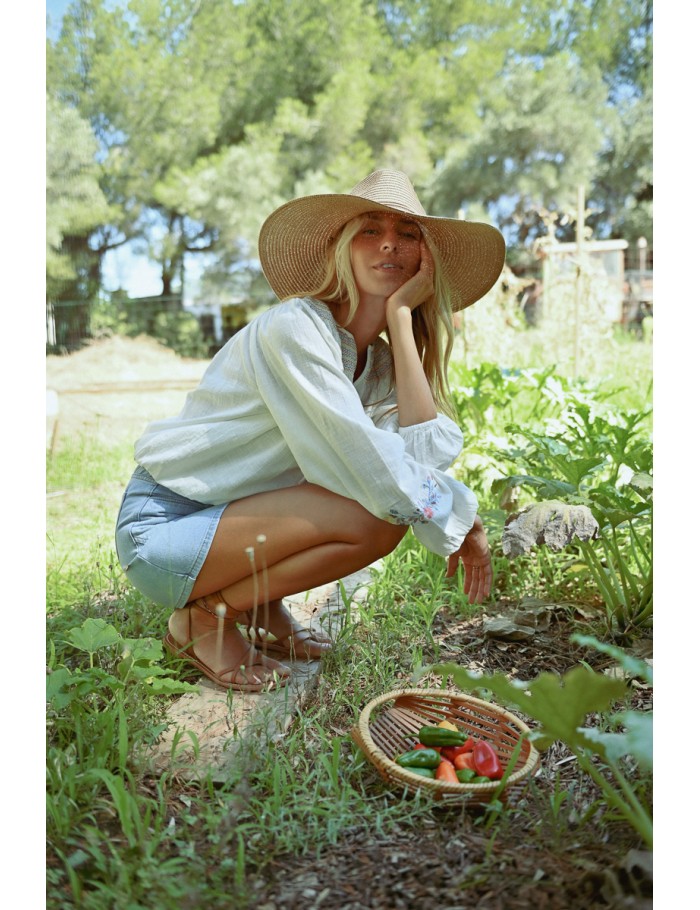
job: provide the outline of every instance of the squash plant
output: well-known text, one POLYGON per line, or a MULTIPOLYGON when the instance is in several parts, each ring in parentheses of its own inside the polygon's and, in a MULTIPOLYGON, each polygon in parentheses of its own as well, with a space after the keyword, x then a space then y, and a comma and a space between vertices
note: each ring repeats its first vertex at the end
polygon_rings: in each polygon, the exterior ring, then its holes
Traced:
POLYGON ((599 531, 596 535, 576 540, 573 544, 580 557, 568 570, 574 572, 587 568, 602 598, 611 635, 623 641, 651 623, 653 610, 652 551, 652 448, 642 429, 648 413, 596 412, 590 403, 572 398, 560 418, 547 420, 544 429, 538 432, 516 425, 508 425, 507 430, 514 445, 490 454, 502 464, 510 462, 518 472, 508 473, 492 482, 491 492, 501 502, 508 498, 505 494, 525 490, 535 502, 545 503, 553 500, 571 507, 585 506, 597 521, 599 531))
MULTIPOLYGON (((479 675, 453 663, 432 665, 430 672, 449 678, 463 691, 484 698, 484 689, 494 694, 502 703, 515 707, 534 720, 539 726, 528 736, 540 752, 558 740, 566 744, 582 768, 598 786, 608 807, 628 822, 639 834, 650 850, 654 842, 651 810, 645 799, 645 784, 653 768, 652 730, 653 716, 651 712, 621 710, 605 715, 615 703, 621 702, 628 690, 625 680, 596 672, 583 664, 562 675, 546 672, 529 681, 512 680, 502 673, 479 675), (591 715, 599 719, 598 726, 585 725, 591 715)), ((611 644, 599 642, 591 636, 576 635, 572 638, 580 644, 593 647, 615 658, 625 673, 651 686, 653 681, 651 666, 611 644)))

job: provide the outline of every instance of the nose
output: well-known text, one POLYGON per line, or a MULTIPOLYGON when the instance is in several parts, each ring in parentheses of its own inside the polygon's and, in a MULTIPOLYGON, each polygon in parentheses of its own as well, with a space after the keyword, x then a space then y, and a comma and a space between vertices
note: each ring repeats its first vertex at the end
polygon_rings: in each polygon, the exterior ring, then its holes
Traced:
POLYGON ((398 246, 398 242, 397 237, 395 233, 390 231, 385 231, 381 239, 381 248, 384 250, 396 250, 398 246))

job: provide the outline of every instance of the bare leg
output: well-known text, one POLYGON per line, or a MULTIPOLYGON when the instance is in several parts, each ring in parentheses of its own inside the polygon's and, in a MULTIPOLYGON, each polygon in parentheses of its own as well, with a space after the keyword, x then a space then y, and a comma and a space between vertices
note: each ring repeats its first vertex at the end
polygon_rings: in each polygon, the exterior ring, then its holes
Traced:
POLYGON ((267 567, 268 595, 271 601, 333 581, 362 568, 396 548, 406 531, 406 527, 393 525, 376 518, 356 502, 312 484, 305 484, 295 487, 256 495, 230 504, 223 513, 208 555, 193 588, 191 600, 220 591, 232 611, 242 611, 253 607, 255 588, 259 582, 254 579, 247 548, 255 548, 258 535, 264 535, 267 567))
MULTIPOLYGON (((259 494, 230 504, 224 511, 205 562, 193 588, 191 602, 204 597, 211 608, 223 601, 227 607, 226 617, 244 619, 243 613, 262 601, 259 575, 255 577, 247 549, 256 548, 259 535, 265 535, 265 557, 267 568, 267 595, 271 605, 290 595, 330 582, 363 568, 395 548, 406 532, 406 526, 395 526, 376 518, 356 502, 312 484, 304 484, 292 488, 259 494)), ((238 635, 229 635, 227 628, 220 667, 216 655, 208 652, 206 663, 217 672, 241 659, 242 647, 238 635)), ((191 613, 193 639, 210 630, 205 612, 195 608, 191 613)), ((176 611, 170 619, 171 632, 178 642, 183 642, 184 620, 176 611)), ((275 635, 284 634, 280 620, 287 612, 277 612, 275 635)))

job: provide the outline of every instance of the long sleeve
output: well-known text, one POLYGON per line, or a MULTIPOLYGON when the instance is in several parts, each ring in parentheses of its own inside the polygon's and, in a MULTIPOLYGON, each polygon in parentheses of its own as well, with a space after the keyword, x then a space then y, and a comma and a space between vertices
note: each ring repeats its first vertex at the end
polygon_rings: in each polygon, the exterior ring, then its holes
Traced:
POLYGON ((398 433, 375 424, 365 411, 352 383, 345 374, 337 345, 330 331, 319 330, 323 344, 308 346, 309 335, 319 331, 312 317, 305 319, 291 312, 269 321, 261 320, 249 349, 254 366, 256 386, 306 479, 357 501, 379 518, 401 524, 412 524, 417 537, 431 550, 445 556, 459 548, 476 515, 476 500, 472 492, 438 468, 418 461, 411 452, 426 454, 426 461, 452 461, 460 449, 449 419, 431 421, 452 439, 452 445, 438 455, 434 442, 436 427, 409 427, 398 433))
POLYGON ((307 480, 354 500, 383 520, 412 526, 417 537, 432 551, 445 556, 457 550, 473 524, 477 509, 474 493, 444 472, 463 447, 460 429, 444 416, 413 427, 398 428, 395 416, 390 351, 383 340, 374 344, 364 374, 353 382, 356 358, 353 337, 337 327, 327 307, 317 301, 294 299, 277 305, 260 315, 219 351, 178 416, 150 423, 135 446, 135 458, 159 483, 188 498, 209 504, 231 502, 256 493, 289 487, 307 480))

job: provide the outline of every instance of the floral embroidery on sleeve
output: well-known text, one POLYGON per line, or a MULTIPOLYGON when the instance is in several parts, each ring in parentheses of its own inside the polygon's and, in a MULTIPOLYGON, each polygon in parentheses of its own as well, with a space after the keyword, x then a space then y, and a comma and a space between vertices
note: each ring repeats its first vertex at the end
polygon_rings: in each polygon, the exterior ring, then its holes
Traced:
POLYGON ((430 474, 422 484, 423 495, 419 499, 416 507, 410 516, 402 513, 395 509, 390 509, 389 513, 397 524, 406 525, 410 525, 429 522, 433 517, 437 506, 441 497, 435 480, 430 474))

